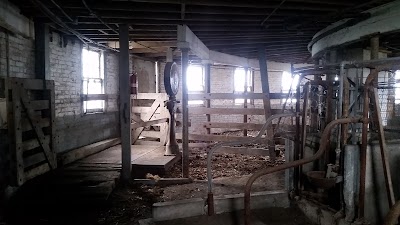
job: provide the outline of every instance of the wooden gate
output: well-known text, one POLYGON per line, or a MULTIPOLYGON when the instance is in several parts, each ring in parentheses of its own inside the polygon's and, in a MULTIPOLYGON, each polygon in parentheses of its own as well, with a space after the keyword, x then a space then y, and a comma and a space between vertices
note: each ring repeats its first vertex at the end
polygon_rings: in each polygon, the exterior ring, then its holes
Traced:
POLYGON ((131 125, 132 131, 132 143, 135 144, 139 139, 139 137, 143 137, 143 140, 149 140, 161 145, 165 145, 167 137, 168 129, 169 112, 165 106, 165 102, 168 98, 167 94, 163 93, 140 93, 131 96, 132 104, 132 111, 131 109, 132 117, 132 121, 131 125))
POLYGON ((57 167, 57 160, 55 150, 55 126, 54 121, 55 117, 54 98, 54 81, 48 81, 33 79, 9 78, 7 82, 7 94, 8 130, 10 141, 10 153, 11 157, 10 164, 10 172, 11 182, 16 185, 20 185, 33 178, 57 167))

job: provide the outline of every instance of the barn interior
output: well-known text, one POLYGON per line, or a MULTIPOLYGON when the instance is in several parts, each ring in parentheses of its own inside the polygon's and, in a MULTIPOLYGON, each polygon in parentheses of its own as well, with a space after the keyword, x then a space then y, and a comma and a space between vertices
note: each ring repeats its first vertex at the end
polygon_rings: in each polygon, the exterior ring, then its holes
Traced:
POLYGON ((396 174, 400 167, 400 0, 384 0, 351 1, 307 0, 231 1, 219 0, 0 0, 0 224, 124 224, 157 225, 180 224, 233 224, 237 225, 290 224, 346 225, 355 224, 397 224, 400 216, 400 179, 396 174))

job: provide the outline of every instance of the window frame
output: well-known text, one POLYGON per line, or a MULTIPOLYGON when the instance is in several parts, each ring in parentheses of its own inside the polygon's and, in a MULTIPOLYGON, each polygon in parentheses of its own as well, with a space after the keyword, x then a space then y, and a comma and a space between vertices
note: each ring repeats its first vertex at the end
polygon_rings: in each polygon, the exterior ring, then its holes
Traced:
MULTIPOLYGON (((246 74, 246 69, 241 67, 237 67, 234 71, 234 76, 233 78, 234 82, 233 86, 234 84, 233 92, 236 94, 253 93, 254 91, 254 72, 252 69, 248 68, 246 74), (243 70, 245 82, 244 85, 244 91, 237 91, 236 88, 237 87, 236 83, 235 83, 237 79, 236 78, 237 74, 236 71, 238 71, 239 70, 243 70)), ((244 105, 244 103, 245 103, 243 98, 235 98, 234 100, 234 104, 237 105, 244 105)), ((254 105, 254 99, 247 99, 247 104, 254 105)))
POLYGON ((107 95, 105 94, 106 80, 106 60, 105 51, 100 49, 84 47, 81 50, 81 89, 82 93, 81 98, 81 111, 83 115, 101 114, 106 112, 107 104, 107 95), (83 51, 85 50, 98 53, 99 67, 99 78, 85 77, 84 71, 84 60, 83 51), (89 80, 98 80, 101 84, 101 94, 89 94, 88 90, 85 91, 85 83, 89 85, 89 80), (95 101, 101 101, 102 108, 87 109, 87 105, 84 105, 90 102, 94 102, 95 101))
MULTIPOLYGON (((188 70, 187 73, 189 76, 189 68, 192 67, 197 67, 201 68, 202 85, 202 90, 198 90, 192 91, 189 89, 189 85, 187 85, 188 89, 188 94, 201 94, 205 93, 206 88, 205 85, 205 69, 203 65, 195 64, 190 64, 187 69, 188 70)), ((188 105, 195 106, 203 106, 205 105, 205 101, 203 100, 188 100, 188 105)), ((186 81, 189 82, 189 77, 187 77, 186 81)))

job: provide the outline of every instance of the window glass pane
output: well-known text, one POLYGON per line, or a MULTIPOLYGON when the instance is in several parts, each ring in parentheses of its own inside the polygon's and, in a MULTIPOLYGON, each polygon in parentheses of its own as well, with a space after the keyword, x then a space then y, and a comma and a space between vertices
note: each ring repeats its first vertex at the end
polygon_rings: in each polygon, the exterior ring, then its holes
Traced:
POLYGON ((103 100, 93 100, 89 101, 84 101, 84 112, 87 113, 91 113, 102 112, 104 111, 104 107, 105 101, 103 100))
POLYGON ((82 65, 83 77, 86 78, 101 78, 103 77, 100 72, 101 71, 100 62, 100 52, 92 51, 83 48, 82 53, 82 65))
POLYGON ((245 70, 242 68, 237 68, 236 70, 235 68, 234 79, 234 91, 237 92, 244 92, 245 88, 245 81, 246 77, 245 74, 245 70))
POLYGON ((204 104, 204 101, 202 100, 190 100, 189 99, 188 104, 193 105, 200 105, 204 104))
POLYGON ((187 81, 188 91, 191 92, 195 92, 204 91, 204 77, 203 70, 202 66, 190 65, 189 66, 187 72, 187 81))
MULTIPOLYGON (((87 95, 94 94, 104 94, 104 57, 101 51, 93 51, 83 48, 82 51, 82 93, 87 95)), ((91 113, 102 112, 104 111, 105 101, 103 100, 92 100, 90 101, 83 101, 83 107, 84 113, 91 113)))

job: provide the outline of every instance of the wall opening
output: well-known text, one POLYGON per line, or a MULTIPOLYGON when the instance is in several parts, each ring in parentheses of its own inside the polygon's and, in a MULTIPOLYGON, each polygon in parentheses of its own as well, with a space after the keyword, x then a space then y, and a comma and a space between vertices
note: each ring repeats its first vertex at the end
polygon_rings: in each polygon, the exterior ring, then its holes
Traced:
MULTIPOLYGON (((251 70, 247 70, 247 74, 245 69, 243 68, 236 68, 234 74, 234 93, 242 94, 243 93, 247 92, 251 92, 253 83, 253 75, 251 70)), ((235 104, 244 104, 244 99, 242 98, 239 98, 235 99, 235 104)), ((251 103, 251 99, 247 99, 247 103, 251 103)))
MULTIPOLYGON (((205 84, 204 71, 203 66, 199 65, 189 65, 187 71, 187 81, 188 93, 191 94, 195 94, 204 93, 205 89, 205 84)), ((204 104, 204 100, 190 100, 189 99, 188 104, 193 105, 200 105, 204 104)))
MULTIPOLYGON (((82 77, 83 89, 82 91, 84 95, 104 94, 104 55, 102 51, 88 50, 90 49, 82 48, 82 77)), ((104 112, 105 104, 105 100, 90 100, 88 101, 83 101, 83 111, 85 114, 90 113, 99 113, 104 112)))

